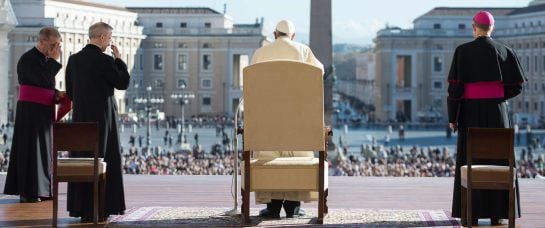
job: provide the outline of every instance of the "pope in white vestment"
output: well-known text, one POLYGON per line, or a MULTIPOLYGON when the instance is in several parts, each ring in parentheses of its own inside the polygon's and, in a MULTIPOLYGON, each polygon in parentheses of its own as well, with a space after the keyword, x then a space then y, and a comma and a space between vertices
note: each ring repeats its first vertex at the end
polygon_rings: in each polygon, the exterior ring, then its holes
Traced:
MULTIPOLYGON (((291 21, 283 20, 277 24, 275 34, 275 42, 257 49, 252 57, 251 64, 275 60, 287 60, 298 61, 313 65, 322 69, 322 75, 324 71, 323 64, 316 58, 309 47, 293 40, 295 33, 295 27, 291 21)), ((283 203, 287 216, 289 217, 293 216, 293 213, 298 214, 300 202, 316 201, 318 198, 318 192, 255 192, 256 203, 267 203, 267 209, 262 210, 260 215, 267 217, 279 217, 278 213, 280 212, 283 200, 288 201, 283 203)), ((314 157, 314 152, 310 151, 260 151, 254 153, 254 157, 261 159, 265 158, 288 157, 314 157)))

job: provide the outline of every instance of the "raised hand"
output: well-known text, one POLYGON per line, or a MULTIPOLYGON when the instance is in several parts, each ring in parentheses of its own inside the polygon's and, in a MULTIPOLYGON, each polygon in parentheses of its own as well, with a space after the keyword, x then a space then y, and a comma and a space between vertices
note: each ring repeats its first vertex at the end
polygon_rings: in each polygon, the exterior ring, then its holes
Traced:
POLYGON ((120 58, 120 53, 118 49, 115 45, 112 44, 111 46, 113 57, 117 59, 118 58, 120 58))

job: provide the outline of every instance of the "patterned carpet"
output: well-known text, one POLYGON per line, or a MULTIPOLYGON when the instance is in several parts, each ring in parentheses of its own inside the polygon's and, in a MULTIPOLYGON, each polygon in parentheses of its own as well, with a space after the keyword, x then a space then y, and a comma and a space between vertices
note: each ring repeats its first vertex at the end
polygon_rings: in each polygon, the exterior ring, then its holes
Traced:
MULTIPOLYGON (((129 209, 125 215, 118 216, 111 218, 106 227, 240 227, 240 216, 227 216, 221 215, 229 209, 223 208, 194 208, 172 207, 144 207, 129 209)), ((329 215, 325 218, 323 226, 328 227, 459 227, 459 221, 450 217, 450 212, 441 210, 388 210, 354 209, 349 210, 339 209, 330 209, 329 215)), ((303 217, 288 219, 282 215, 283 219, 263 219, 256 216, 259 209, 256 208, 251 211, 251 226, 268 227, 290 226, 293 227, 315 227, 317 210, 307 209, 307 215, 303 217)))

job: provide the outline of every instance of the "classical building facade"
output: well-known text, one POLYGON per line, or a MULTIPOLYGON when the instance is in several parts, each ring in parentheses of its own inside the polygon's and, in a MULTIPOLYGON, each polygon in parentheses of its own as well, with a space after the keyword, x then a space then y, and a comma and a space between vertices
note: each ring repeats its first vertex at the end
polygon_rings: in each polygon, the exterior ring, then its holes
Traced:
POLYGON ((367 105, 371 104, 374 105, 375 101, 375 87, 376 69, 375 54, 372 49, 364 52, 355 54, 355 74, 353 77, 342 79, 337 79, 335 82, 335 92, 355 97, 367 105))
POLYGON ((446 121, 446 98, 448 84, 446 80, 452 59, 453 52, 458 45, 472 40, 472 17, 479 10, 489 10, 496 18, 496 30, 492 36, 497 39, 512 47, 518 54, 529 81, 526 85, 522 94, 510 102, 510 106, 515 122, 536 124, 545 117, 545 1, 532 1, 529 6, 520 8, 455 8, 439 7, 432 10, 414 20, 412 29, 403 29, 396 27, 391 27, 380 30, 375 38, 376 68, 376 102, 377 116, 383 120, 401 120, 417 122, 446 121), (433 113, 439 113, 439 118, 433 113))
MULTIPOLYGON (((16 103, 18 86, 16 68, 17 62, 21 55, 33 47, 38 39, 38 32, 42 27, 49 26, 58 28, 62 38, 62 54, 60 60, 63 67, 56 77, 57 89, 64 90, 64 70, 69 56, 81 50, 88 42, 88 27, 94 23, 101 21, 108 23, 114 28, 112 40, 118 47, 122 55, 122 59, 127 63, 131 70, 134 63, 134 58, 144 37, 143 28, 137 24, 137 14, 126 9, 126 8, 76 0, 18 0, 11 3, 19 24, 8 36, 11 41, 9 69, 9 95, 8 110, 14 111, 16 103)), ((126 101, 124 91, 116 91, 115 94, 118 105, 119 112, 125 112, 126 101)))
MULTIPOLYGON (((171 98, 173 94, 193 94, 195 98, 190 100, 185 108, 187 117, 194 115, 231 115, 236 107, 242 94, 242 69, 249 64, 253 52, 267 42, 264 32, 262 20, 251 24, 235 24, 230 16, 208 8, 127 8, 77 0, 18 0, 12 2, 14 14, 19 23, 8 35, 11 42, 7 71, 8 76, 5 82, 0 81, 0 85, 7 85, 8 96, 0 96, 0 101, 4 97, 7 107, 0 110, 14 113, 18 88, 16 69, 17 62, 21 55, 36 44, 38 31, 45 26, 58 27, 63 40, 61 62, 65 67, 69 56, 81 50, 88 42, 88 27, 95 22, 102 21, 114 26, 113 41, 119 48, 129 68, 132 78, 131 85, 127 91, 116 91, 116 97, 119 113, 126 113, 143 111, 146 104, 136 103, 137 98, 152 98, 154 109, 167 115, 181 117, 180 98, 171 98), (148 86, 152 91, 147 91, 148 86)), ((64 90, 64 67, 56 77, 57 89, 64 90)))
POLYGON ((242 69, 248 65, 254 51, 266 42, 266 37, 263 31, 263 21, 257 21, 253 24, 234 24, 232 18, 224 13, 218 12, 209 8, 127 8, 138 15, 138 22, 145 28, 144 33, 147 37, 142 43, 137 55, 131 86, 127 94, 127 99, 131 105, 132 110, 143 110, 143 105, 135 102, 138 97, 147 97, 149 88, 149 96, 154 100, 159 102, 153 105, 159 110, 163 110, 166 116, 181 117, 180 98, 172 98, 172 94, 191 94, 195 97, 189 100, 185 107, 185 117, 197 115, 209 116, 222 115, 231 115, 238 104, 242 93, 242 69))
MULTIPOLYGON (((4 64, 8 63, 10 58, 9 53, 10 41, 8 37, 9 32, 14 28, 17 23, 16 17, 14 13, 9 0, 0 0, 0 64, 4 64)), ((3 65, 0 69, 0 124, 5 124, 8 120, 8 110, 7 106, 8 102, 8 94, 9 82, 8 77, 9 73, 7 65, 3 65)))

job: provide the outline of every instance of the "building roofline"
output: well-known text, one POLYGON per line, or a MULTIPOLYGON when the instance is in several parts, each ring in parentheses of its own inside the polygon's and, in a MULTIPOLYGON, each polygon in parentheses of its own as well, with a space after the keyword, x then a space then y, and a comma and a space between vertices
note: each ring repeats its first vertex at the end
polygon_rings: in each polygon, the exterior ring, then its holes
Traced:
POLYGON ((243 24, 234 24, 233 27, 246 28, 257 28, 261 26, 261 24, 259 23, 247 23, 243 24))
MULTIPOLYGON (((476 11, 480 10, 493 11, 505 11, 507 12, 502 12, 499 16, 509 15, 514 11, 521 9, 521 7, 435 7, 422 15, 418 17, 413 20, 413 23, 420 19, 424 17, 437 16, 449 16, 447 15, 434 14, 438 11, 454 11, 469 10, 476 11)), ((528 7, 523 7, 523 8, 527 8, 528 7)), ((456 14, 454 15, 458 15, 460 14, 456 14)))
POLYGON ((133 12, 142 13, 160 13, 177 14, 181 13, 202 14, 214 14, 221 15, 221 13, 211 8, 207 7, 127 7, 126 9, 133 12))
POLYGON ((431 10, 440 9, 465 9, 488 10, 497 10, 512 9, 527 8, 525 7, 435 7, 435 8, 431 10))
POLYGON ((117 10, 128 12, 132 12, 126 8, 122 6, 113 5, 100 3, 86 1, 80 0, 49 0, 51 1, 67 3, 81 5, 95 7, 106 9, 117 10))
POLYGON ((146 38, 153 38, 172 37, 268 37, 261 34, 207 34, 201 35, 203 34, 198 34, 192 35, 194 34, 176 35, 154 34, 146 34, 146 38))
POLYGON ((526 7, 516 9, 509 13, 508 15, 517 15, 533 13, 540 12, 545 12, 545 4, 537 4, 539 5, 534 5, 526 7))

